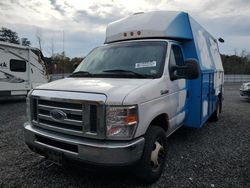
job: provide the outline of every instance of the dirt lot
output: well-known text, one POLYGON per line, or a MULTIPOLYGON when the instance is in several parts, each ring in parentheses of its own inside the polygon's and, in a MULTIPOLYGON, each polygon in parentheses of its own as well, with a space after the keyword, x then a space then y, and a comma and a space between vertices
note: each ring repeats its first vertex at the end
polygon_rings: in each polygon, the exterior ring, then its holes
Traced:
MULTIPOLYGON (((226 84, 225 89, 225 97, 223 113, 219 121, 215 123, 207 123, 203 128, 199 129, 182 128, 169 138, 169 146, 168 159, 165 170, 160 180, 150 187, 237 187, 250 187, 250 101, 240 97, 238 92, 239 84, 226 84)), ((119 169, 109 171, 103 170, 98 170, 91 171, 80 168, 72 167, 63 168, 53 165, 38 155, 31 152, 24 144, 22 124, 26 121, 26 109, 25 100, 20 99, 9 101, 0 101, 0 188, 5 187, 141 187, 144 185, 128 175, 130 171, 123 171, 119 169)))

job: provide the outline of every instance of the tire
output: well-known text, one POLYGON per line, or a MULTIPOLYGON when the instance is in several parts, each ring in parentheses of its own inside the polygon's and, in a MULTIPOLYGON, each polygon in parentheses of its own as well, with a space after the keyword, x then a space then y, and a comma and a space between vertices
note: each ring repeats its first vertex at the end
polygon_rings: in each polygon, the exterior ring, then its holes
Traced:
POLYGON ((214 122, 219 120, 220 115, 222 107, 222 105, 221 100, 218 100, 216 104, 216 109, 213 113, 210 118, 211 119, 209 120, 214 122))
POLYGON ((141 179, 144 183, 149 184, 150 184, 158 180, 161 175, 165 165, 166 160, 167 148, 167 140, 165 132, 161 127, 157 126, 151 126, 147 131, 145 137, 145 145, 142 157, 138 165, 137 166, 136 172, 136 176, 141 179))

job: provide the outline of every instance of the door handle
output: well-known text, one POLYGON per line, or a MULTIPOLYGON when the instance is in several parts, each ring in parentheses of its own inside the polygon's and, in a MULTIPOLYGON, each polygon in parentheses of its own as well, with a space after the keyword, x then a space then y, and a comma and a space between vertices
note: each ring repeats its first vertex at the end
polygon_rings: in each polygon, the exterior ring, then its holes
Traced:
POLYGON ((162 90, 160 91, 161 95, 168 94, 169 92, 169 90, 165 89, 167 90, 162 90))

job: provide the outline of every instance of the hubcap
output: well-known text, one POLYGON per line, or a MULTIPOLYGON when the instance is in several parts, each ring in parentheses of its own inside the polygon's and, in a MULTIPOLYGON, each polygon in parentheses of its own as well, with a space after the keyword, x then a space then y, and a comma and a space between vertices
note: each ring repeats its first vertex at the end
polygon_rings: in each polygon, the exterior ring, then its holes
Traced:
POLYGON ((153 169, 158 169, 159 165, 160 166, 162 158, 163 158, 163 153, 164 149, 162 145, 157 141, 154 143, 154 147, 151 154, 151 164, 153 169))

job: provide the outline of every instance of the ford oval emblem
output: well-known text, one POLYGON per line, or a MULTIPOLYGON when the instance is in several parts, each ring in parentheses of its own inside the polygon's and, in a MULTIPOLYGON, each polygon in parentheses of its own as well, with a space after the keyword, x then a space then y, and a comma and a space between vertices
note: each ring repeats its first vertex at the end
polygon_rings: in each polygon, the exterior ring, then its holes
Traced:
POLYGON ((51 118, 57 121, 61 121, 67 118, 67 114, 60 110, 56 109, 52 110, 51 109, 50 114, 51 118))

